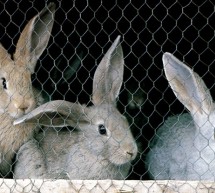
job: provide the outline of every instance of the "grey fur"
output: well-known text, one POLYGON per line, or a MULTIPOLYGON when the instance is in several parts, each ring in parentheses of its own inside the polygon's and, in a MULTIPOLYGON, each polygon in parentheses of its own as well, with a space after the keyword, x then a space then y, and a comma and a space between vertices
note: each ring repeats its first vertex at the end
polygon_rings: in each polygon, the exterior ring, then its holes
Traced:
POLYGON ((215 180, 215 144, 214 137, 215 115, 214 103, 213 103, 212 98, 208 89, 201 78, 187 66, 180 61, 171 54, 166 52, 163 57, 164 70, 168 81, 173 91, 182 104, 188 109, 190 113, 169 117, 159 129, 150 145, 150 150, 147 156, 147 168, 152 179, 171 180, 215 180))
POLYGON ((96 70, 93 81, 93 93, 92 97, 94 105, 89 107, 82 105, 61 100, 49 102, 41 106, 14 122, 14 124, 19 124, 24 122, 33 124, 38 123, 47 126, 41 134, 36 137, 36 140, 32 140, 25 144, 21 147, 17 157, 17 161, 14 172, 15 178, 49 178, 80 179, 126 179, 131 165, 131 161, 137 156, 137 145, 130 131, 128 123, 124 116, 120 114, 116 107, 116 98, 118 97, 123 78, 124 59, 121 45, 119 45, 120 36, 118 36, 99 64, 96 70), (75 130, 61 130, 61 126, 72 126, 75 130), (100 133, 99 128, 106 130, 106 133, 100 133))

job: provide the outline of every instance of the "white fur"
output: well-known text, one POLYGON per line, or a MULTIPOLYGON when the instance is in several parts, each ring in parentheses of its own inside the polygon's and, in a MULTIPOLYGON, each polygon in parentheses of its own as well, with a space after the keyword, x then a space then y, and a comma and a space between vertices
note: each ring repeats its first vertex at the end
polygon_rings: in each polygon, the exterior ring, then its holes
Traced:
POLYGON ((215 180, 215 142, 214 138, 215 114, 214 104, 209 91, 200 77, 188 67, 172 55, 166 52, 163 57, 164 68, 167 79, 172 89, 177 97, 184 105, 188 109, 190 113, 169 117, 157 131, 151 144, 149 152, 146 158, 147 168, 152 179, 171 180, 215 180))

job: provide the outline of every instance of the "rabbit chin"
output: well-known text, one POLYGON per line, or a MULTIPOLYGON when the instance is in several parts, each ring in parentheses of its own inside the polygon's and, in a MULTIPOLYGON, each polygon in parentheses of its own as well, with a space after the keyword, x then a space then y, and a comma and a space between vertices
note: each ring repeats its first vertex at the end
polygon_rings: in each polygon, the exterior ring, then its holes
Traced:
POLYGON ((27 112, 20 110, 17 109, 16 111, 8 111, 8 112, 12 118, 16 119, 21 117, 28 113, 29 112, 27 112))
POLYGON ((114 152, 116 153, 112 154, 109 160, 112 164, 117 165, 121 165, 131 162, 134 158, 129 155, 126 153, 123 154, 123 153, 114 152))

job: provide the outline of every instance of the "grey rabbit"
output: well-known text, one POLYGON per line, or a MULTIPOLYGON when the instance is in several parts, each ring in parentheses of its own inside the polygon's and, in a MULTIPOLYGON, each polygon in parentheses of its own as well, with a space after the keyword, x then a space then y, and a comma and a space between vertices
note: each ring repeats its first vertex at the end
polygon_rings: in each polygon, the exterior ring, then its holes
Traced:
POLYGON ((15 52, 12 57, 0 43, 0 116, 0 167, 0 177, 7 177, 11 171, 12 167, 12 161, 16 153, 22 144, 32 137, 34 132, 34 126, 27 124, 21 124, 14 126, 13 121, 29 112, 38 106, 45 102, 40 92, 32 86, 31 75, 34 73, 36 64, 38 59, 46 47, 48 43, 54 21, 54 15, 55 6, 52 2, 28 22, 21 34, 17 43, 15 52))
POLYGON ((116 99, 119 94, 123 79, 124 61, 122 48, 119 42, 121 37, 118 36, 103 58, 96 70, 93 80, 93 86, 92 99, 93 105, 89 107, 75 103, 59 100, 49 102, 37 108, 28 114, 18 119, 14 123, 15 125, 22 124, 38 124, 46 126, 43 133, 37 135, 35 139, 24 144, 19 150, 14 171, 14 178, 44 178, 83 179, 124 179, 128 176, 131 165, 131 161, 137 156, 137 145, 130 131, 128 123, 124 116, 116 109, 116 99), (74 130, 60 130, 64 126, 73 126, 74 130))
POLYGON ((179 100, 189 111, 189 113, 169 117, 158 130, 150 146, 150 150, 147 156, 146 163, 147 161, 147 168, 152 179, 167 180, 215 180, 215 142, 214 138, 215 116, 215 106, 208 88, 206 86, 201 78, 186 65, 180 61, 170 53, 164 53, 163 58, 164 71, 168 81, 174 93, 179 100))

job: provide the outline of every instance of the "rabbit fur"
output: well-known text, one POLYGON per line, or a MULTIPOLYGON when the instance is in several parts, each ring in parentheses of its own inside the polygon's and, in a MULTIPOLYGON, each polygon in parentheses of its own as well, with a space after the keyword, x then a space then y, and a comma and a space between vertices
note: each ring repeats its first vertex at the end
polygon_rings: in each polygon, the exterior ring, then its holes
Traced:
POLYGON ((41 12, 32 18, 25 27, 20 36, 13 57, 9 54, 5 48, 0 44, 0 94, 1 98, 0 103, 0 153, 0 177, 7 177, 11 171, 12 161, 16 153, 22 144, 32 137, 35 128, 28 124, 13 125, 13 121, 34 109, 36 107, 45 102, 40 92, 36 89, 32 87, 31 76, 34 72, 37 60, 47 46, 53 24, 53 17, 55 5, 51 3, 48 7, 44 8, 41 12))
POLYGON ((66 100, 65 97, 65 93, 68 94, 70 90, 68 87, 69 82, 71 82, 73 76, 77 74, 75 73, 79 70, 78 69, 82 64, 83 52, 81 52, 77 54, 77 55, 73 61, 74 62, 67 62, 67 60, 63 57, 59 57, 61 58, 57 60, 52 69, 52 73, 49 72, 51 77, 51 81, 48 82, 47 78, 46 81, 47 88, 43 84, 44 97, 46 101, 57 100, 66 100), (63 65, 63 63, 68 65, 63 65))
POLYGON ((99 64, 94 75, 93 82, 93 88, 92 101, 94 105, 89 107, 82 105, 61 100, 52 101, 44 104, 23 117, 16 120, 13 124, 19 124, 24 122, 33 124, 38 123, 47 126, 42 133, 36 136, 36 138, 28 142, 21 147, 18 153, 16 164, 14 170, 14 178, 48 178, 79 179, 125 179, 128 175, 132 160, 137 156, 137 145, 129 129, 128 123, 124 116, 116 109, 116 99, 119 94, 123 78, 124 60, 121 45, 119 44, 120 36, 118 36, 99 64), (73 130, 58 130, 63 126, 73 126, 73 130))
POLYGON ((146 159, 149 174, 152 179, 167 180, 215 180, 215 152, 214 130, 215 122, 215 106, 209 91, 201 78, 187 66, 171 54, 169 53, 164 53, 163 58, 164 70, 168 81, 174 93, 179 100, 190 112, 176 116, 169 117, 159 129, 150 145, 150 149, 146 159))

